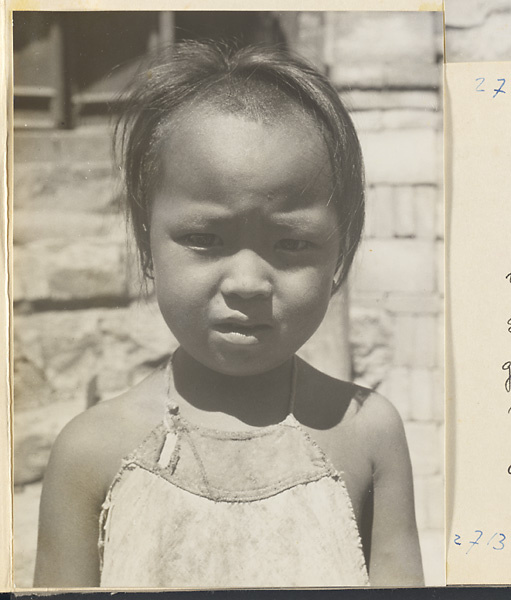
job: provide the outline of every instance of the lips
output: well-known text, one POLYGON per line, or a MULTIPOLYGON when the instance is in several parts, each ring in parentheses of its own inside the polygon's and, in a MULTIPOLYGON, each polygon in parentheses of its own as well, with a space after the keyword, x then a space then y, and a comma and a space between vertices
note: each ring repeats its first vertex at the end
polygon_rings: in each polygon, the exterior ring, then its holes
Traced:
POLYGON ((228 320, 214 324, 214 330, 220 334, 223 339, 231 343, 238 344, 255 344, 259 343, 264 335, 272 329, 272 327, 265 323, 254 323, 247 321, 228 320))
POLYGON ((270 329, 270 326, 263 324, 250 324, 242 323, 228 322, 226 323, 221 323, 216 325, 215 329, 223 333, 237 332, 238 333, 247 335, 270 329))

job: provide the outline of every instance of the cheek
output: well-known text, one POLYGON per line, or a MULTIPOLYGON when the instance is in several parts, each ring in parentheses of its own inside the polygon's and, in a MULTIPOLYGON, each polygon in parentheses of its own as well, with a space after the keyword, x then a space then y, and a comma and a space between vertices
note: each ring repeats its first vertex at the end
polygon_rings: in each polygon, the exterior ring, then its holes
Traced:
POLYGON ((182 296, 189 294, 188 289, 193 287, 196 281, 194 270, 190 268, 189 261, 180 246, 165 238, 163 243, 153 243, 152 248, 154 282, 157 294, 163 298, 166 296, 173 297, 177 300, 182 296))
POLYGON ((333 269, 325 269, 327 270, 314 271, 295 277, 285 286, 286 292, 286 297, 283 303, 290 315, 295 315, 304 324, 310 321, 312 325, 317 327, 321 321, 327 309, 331 296, 333 280, 333 269))
POLYGON ((156 295, 161 307, 170 310, 183 310, 183 307, 191 307, 204 299, 205 293, 197 277, 192 273, 186 274, 183 270, 178 267, 177 269, 170 268, 163 270, 154 269, 154 280, 156 295))
POLYGON ((200 290, 194 290, 193 282, 187 281, 179 276, 155 277, 155 289, 156 297, 161 314, 167 326, 180 344, 189 343, 190 337, 197 336, 197 330, 203 326, 204 320, 203 302, 201 302, 200 290))
POLYGON ((179 249, 175 252, 169 252, 164 262, 155 259, 154 278, 155 292, 160 310, 167 324, 174 334, 182 333, 188 329, 193 332, 197 326, 203 325, 206 319, 212 296, 215 292, 215 270, 210 267, 202 267, 192 263, 183 256, 179 249))

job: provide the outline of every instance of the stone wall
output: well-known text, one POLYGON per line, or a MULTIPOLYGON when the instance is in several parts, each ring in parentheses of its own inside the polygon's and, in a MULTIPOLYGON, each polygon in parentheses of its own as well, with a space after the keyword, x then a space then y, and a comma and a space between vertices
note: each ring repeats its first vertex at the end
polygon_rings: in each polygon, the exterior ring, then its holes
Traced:
MULTIPOLYGON (((378 389, 396 404, 405 422, 414 470, 417 513, 428 584, 443 582, 443 259, 441 33, 441 14, 301 13, 282 23, 293 33, 294 47, 326 70, 350 108, 361 137, 367 169, 367 227, 350 283, 350 340, 355 380, 378 389)), ((175 345, 152 300, 140 299, 141 285, 126 234, 119 203, 120 185, 111 165, 109 134, 106 127, 89 127, 70 132, 16 132, 15 151, 14 285, 15 289, 15 502, 16 578, 19 585, 31 585, 40 482, 54 438, 69 419, 99 399, 112 397, 146 375, 175 345)), ((327 364, 337 340, 338 328, 323 328, 314 346, 315 364, 327 364)))

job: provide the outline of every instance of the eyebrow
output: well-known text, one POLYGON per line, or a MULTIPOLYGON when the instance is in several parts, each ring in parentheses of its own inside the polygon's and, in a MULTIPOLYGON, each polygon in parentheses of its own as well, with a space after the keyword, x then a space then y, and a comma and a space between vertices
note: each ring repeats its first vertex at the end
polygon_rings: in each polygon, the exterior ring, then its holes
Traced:
POLYGON ((336 221, 334 224, 331 220, 327 223, 316 220, 297 218, 299 219, 273 219, 270 226, 281 230, 285 233, 287 232, 296 234, 311 235, 315 236, 320 235, 328 239, 336 234, 338 228, 336 221))
MULTIPOLYGON (((309 206, 289 197, 284 198, 281 194, 277 194, 268 200, 269 214, 262 214, 263 219, 271 226, 293 229, 309 230, 322 228, 321 218, 314 218, 314 214, 318 205, 309 206), (279 205, 277 210, 271 210, 274 203, 279 205)), ((231 223, 245 216, 243 212, 233 211, 227 206, 216 203, 212 198, 211 202, 201 202, 199 206, 192 202, 184 204, 176 215, 177 219, 189 225, 210 225, 231 223)), ((325 202, 324 208, 332 206, 325 202)), ((247 214, 251 213, 248 207, 247 214)), ((337 217, 334 224, 337 226, 337 217)))
MULTIPOLYGON (((284 226, 293 226, 300 225, 305 222, 307 223, 319 221, 320 219, 313 218, 315 207, 300 207, 300 206, 293 209, 275 212, 271 215, 271 219, 274 223, 283 225, 284 226)), ((324 208, 329 208, 326 204, 324 208)))
POLYGON ((177 217, 180 219, 186 219, 187 222, 216 222, 233 220, 235 216, 232 212, 225 208, 213 203, 209 204, 204 204, 199 207, 194 207, 192 202, 177 211, 177 217))

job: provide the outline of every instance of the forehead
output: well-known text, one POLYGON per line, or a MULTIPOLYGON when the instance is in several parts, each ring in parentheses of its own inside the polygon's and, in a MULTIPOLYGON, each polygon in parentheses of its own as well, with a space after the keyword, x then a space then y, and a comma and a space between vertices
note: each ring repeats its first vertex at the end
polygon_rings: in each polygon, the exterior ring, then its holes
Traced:
POLYGON ((199 106, 180 115, 166 126, 162 136, 160 155, 161 173, 159 186, 170 191, 188 190, 213 199, 217 196, 225 198, 233 195, 241 197, 262 196, 269 198, 293 198, 293 204, 310 201, 311 197, 320 197, 330 198, 332 186, 332 173, 327 146, 319 129, 310 116, 297 109, 292 109, 270 120, 262 120, 241 114, 235 114, 206 106, 199 106))

